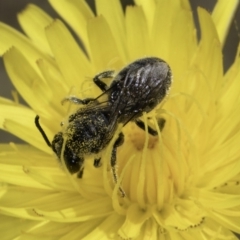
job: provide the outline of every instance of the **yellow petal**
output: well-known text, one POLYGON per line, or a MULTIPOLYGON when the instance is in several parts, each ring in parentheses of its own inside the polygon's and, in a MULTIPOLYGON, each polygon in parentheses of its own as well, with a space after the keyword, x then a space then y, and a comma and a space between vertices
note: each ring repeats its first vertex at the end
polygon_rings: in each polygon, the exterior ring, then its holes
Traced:
POLYGON ((14 102, 9 99, 2 97, 0 97, 0 104, 13 105, 17 104, 15 103, 17 102, 14 102))
MULTIPOLYGON (((47 82, 51 92, 53 93, 51 97, 50 103, 50 107, 59 114, 59 119, 66 115, 66 110, 61 103, 62 100, 67 96, 69 92, 69 88, 59 70, 51 66, 48 62, 43 59, 38 59, 37 64, 44 78, 47 82)), ((48 112, 52 112, 51 110, 48 112)))
POLYGON ((147 23, 143 11, 141 7, 138 7, 128 6, 126 10, 126 27, 127 41, 127 45, 129 54, 129 58, 132 62, 134 60, 148 55, 149 51, 149 35, 147 23))
POLYGON ((234 232, 239 233, 240 233, 240 227, 239 223, 240 221, 240 217, 234 217, 224 216, 221 214, 214 212, 212 212, 211 217, 212 217, 220 224, 226 228, 234 232))
POLYGON ((54 8, 65 20, 73 29, 83 43, 84 47, 85 48, 88 53, 89 51, 89 42, 87 34, 87 21, 93 17, 93 14, 86 1, 80 0, 82 1, 74 0, 49 0, 50 3, 54 8))
MULTIPOLYGON (((14 85, 27 102, 33 109, 41 111, 42 110, 48 112, 48 107, 50 100, 51 92, 43 78, 34 70, 26 58, 15 48, 12 48, 4 54, 3 58, 5 67, 14 85)), ((53 116, 55 114, 53 108, 52 112, 53 116)))
POLYGON ((54 66, 56 66, 55 62, 51 57, 44 53, 39 49, 35 47, 33 43, 25 36, 19 32, 5 24, 0 22, 0 33, 1 37, 0 46, 0 53, 1 55, 5 53, 8 49, 14 46, 24 52, 25 56, 31 65, 35 70, 39 72, 39 71, 35 63, 40 58, 46 59, 48 62, 54 66))
MULTIPOLYGON (((59 240, 79 239, 92 239, 90 238, 85 238, 87 235, 101 224, 103 220, 104 219, 100 218, 98 219, 93 219, 95 220, 81 222, 73 223, 67 225, 65 226, 69 226, 69 230, 64 232, 63 234, 59 235, 61 237, 56 239, 59 240), (81 231, 78 230, 81 229, 81 231), (71 229, 70 227, 71 225, 71 229)), ((60 223, 57 223, 56 225, 55 229, 58 233, 59 230, 58 229, 59 226, 60 224, 64 226, 64 224, 60 223), (57 224, 58 224, 58 226, 57 228, 57 224)), ((40 233, 45 232, 45 227, 39 230, 35 231, 40 233)), ((50 229, 53 234, 55 231, 51 229, 50 229)))
MULTIPOLYGON (((63 223, 47 221, 37 221, 33 221, 36 222, 35 226, 24 231, 23 231, 21 235, 17 240, 33 240, 37 239, 56 240, 61 240, 66 236, 72 235, 70 234, 77 229, 86 227, 85 224, 79 223, 63 223)), ((79 239, 77 238, 71 238, 71 237, 67 239, 79 239)), ((41 216, 40 214, 39 219, 41 220, 41 216)), ((38 214, 36 211, 36 215, 38 214)), ((90 224, 88 223, 88 225, 92 225, 90 224)))
MULTIPOLYGON (((98 218, 105 218, 113 212, 109 198, 100 199, 100 198, 94 201, 88 200, 83 201, 79 201, 79 194, 76 194, 73 199, 69 193, 67 198, 63 198, 60 193, 59 196, 62 201, 58 201, 57 193, 55 198, 50 197, 48 201, 57 201, 50 204, 42 198, 42 206, 34 208, 38 214, 44 216, 44 218, 52 221, 63 222, 80 222, 87 221, 98 218), (71 206, 67 207, 63 203, 64 199, 69 202, 70 200, 71 206), (96 214, 92 214, 93 211, 96 214), (73 201, 71 204, 72 199, 73 201)), ((47 194, 49 193, 44 193, 47 194)))
POLYGON ((218 33, 219 39, 222 45, 224 45, 226 37, 234 16, 234 14, 237 9, 239 2, 239 0, 227 0, 229 1, 222 0, 218 0, 214 8, 212 15, 213 20, 216 26, 216 28, 218 33))
MULTIPOLYGON (((122 60, 126 62, 127 58, 126 45, 126 33, 124 23, 124 16, 122 7, 119 0, 110 0, 112 1, 104 0, 96 0, 95 3, 98 16, 103 15, 106 20, 106 21, 109 26, 112 33, 112 35, 116 43, 117 48, 119 53, 121 57, 122 60)), ((102 34, 98 36, 100 37, 106 39, 104 32, 102 32, 102 34)), ((91 39, 90 36, 89 39, 91 39)))
POLYGON ((88 35, 89 37, 91 50, 90 54, 91 62, 92 60, 94 67, 95 65, 94 73, 98 73, 98 72, 110 69, 112 69, 111 64, 114 64, 114 66, 121 66, 123 65, 121 59, 119 59, 119 53, 113 36, 105 19, 101 16, 100 16, 96 18, 94 18, 88 22, 88 35))
POLYGON ((33 4, 29 4, 23 11, 18 14, 18 20, 25 33, 32 39, 35 45, 40 49, 41 49, 52 56, 52 53, 48 43, 46 37, 44 30, 45 27, 49 25, 52 21, 52 18, 39 8, 33 4))
POLYGON ((239 107, 240 97, 239 99, 240 91, 240 80, 239 82, 240 76, 240 57, 239 53, 237 53, 236 58, 233 64, 224 77, 224 85, 222 89, 222 92, 219 98, 219 104, 222 111, 227 115, 229 115, 236 111, 239 107))
POLYGON ((0 222, 1 222, 0 226, 1 238, 4 239, 15 239, 28 229, 32 227, 38 223, 37 221, 31 221, 31 220, 15 218, 10 216, 2 215, 1 213, 0 218, 0 222))
POLYGON ((212 190, 208 191, 203 189, 196 190, 198 189, 191 189, 193 190, 189 190, 188 194, 191 194, 195 200, 201 201, 200 202, 202 206, 204 206, 205 209, 215 209, 221 211, 221 209, 232 208, 237 206, 238 207, 239 206, 240 196, 238 195, 223 194, 221 193, 210 191, 212 190))
POLYGON ((55 192, 57 191, 34 189, 21 187, 13 187, 9 186, 4 189, 4 195, 0 199, 0 205, 6 209, 16 208, 28 211, 28 210, 33 209, 40 215, 42 215, 43 219, 48 219, 53 221, 64 222, 68 222, 87 221, 91 219, 103 217, 107 216, 113 212, 110 199, 106 196, 102 198, 93 199, 89 200, 89 199, 80 198, 78 193, 60 192, 55 192), (18 198, 14 198, 14 196, 18 196, 18 198), (96 212, 93 216, 92 212, 96 212), (19 203, 19 198, 22 200, 19 203))
POLYGON ((0 171, 1 175, 1 181, 5 182, 6 183, 13 184, 17 186, 25 186, 30 188, 45 189, 49 189, 49 187, 43 184, 42 184, 38 181, 36 181, 32 178, 28 176, 25 172, 24 166, 16 166, 4 164, 0 163, 1 169, 0 171), (14 178, 12 177, 14 174, 14 178))
POLYGON ((217 32, 213 22, 210 15, 206 10, 199 8, 198 11, 199 19, 201 30, 201 39, 196 57, 193 62, 193 65, 197 66, 204 74, 204 76, 209 83, 213 96, 211 97, 215 98, 218 96, 223 79, 223 70, 222 55, 222 51, 217 32))
POLYGON ((137 237, 139 233, 141 228, 144 223, 151 215, 151 209, 141 209, 139 205, 138 207, 138 204, 132 204, 128 209, 128 213, 125 222, 121 227, 118 232, 119 236, 123 238, 129 237, 127 238, 133 238, 137 237))
POLYGON ((151 47, 150 52, 154 57, 154 55, 158 56, 168 62, 172 69, 174 78, 179 80, 173 83, 172 89, 175 90, 175 85, 177 83, 176 90, 184 79, 184 75, 192 59, 192 57, 196 49, 197 45, 196 33, 191 10, 185 0, 184 0, 182 5, 182 1, 168 0, 160 0, 157 4, 153 22, 152 34, 151 37, 151 47))
POLYGON ((57 62, 66 82, 69 87, 76 86, 76 83, 80 85, 82 81, 84 81, 85 77, 91 75, 92 71, 88 60, 86 56, 83 52, 79 47, 69 31, 60 20, 55 20, 51 25, 46 28, 46 35, 57 62))
POLYGON ((98 239, 107 240, 113 238, 113 239, 116 238, 116 233, 119 227, 122 223, 124 219, 123 217, 118 215, 119 214, 113 214, 103 220, 99 225, 92 229, 92 231, 81 240, 98 239))
MULTIPOLYGON (((217 166, 214 170, 210 171, 205 170, 204 173, 204 174, 199 180, 198 186, 201 187, 209 189, 213 189, 215 187, 222 185, 230 180, 239 173, 240 170, 239 155, 233 159, 231 164, 231 162, 228 164, 225 163, 224 166, 219 165, 221 164, 215 165, 217 166), (213 174, 216 177, 212 178, 213 174)), ((224 163, 225 156, 223 152, 222 154, 223 157, 221 159, 224 163)), ((210 160, 214 158, 209 158, 210 164, 208 165, 212 165, 210 160)), ((229 157, 230 159, 232 158, 230 157, 229 157)))
POLYGON ((145 15, 147 22, 147 23, 148 28, 151 32, 152 28, 154 15, 156 7, 156 1, 152 0, 145 1, 143 0, 135 0, 136 4, 140 6, 142 6, 143 11, 145 15))
POLYGON ((219 210, 215 210, 215 212, 217 212, 223 215, 233 217, 240 217, 240 212, 238 207, 236 207, 231 209, 227 209, 221 210, 223 209, 219 210))
POLYGON ((33 211, 29 211, 24 209, 14 208, 7 208, 0 206, 1 213, 5 215, 11 216, 19 218, 35 220, 39 220, 39 216, 35 214, 34 213, 33 211))
POLYGON ((31 110, 25 107, 17 106, 13 106, 1 105, 0 112, 0 127, 5 130, 17 136, 27 142, 46 152, 51 153, 51 150, 49 149, 41 138, 40 134, 37 129, 34 123, 35 116, 36 114, 31 110))
POLYGON ((71 183, 64 172, 60 169, 60 165, 58 160, 56 156, 52 153, 50 155, 36 149, 27 145, 18 145, 7 149, 0 144, 0 173, 1 177, 0 178, 3 182, 15 185, 20 186, 38 189, 51 189, 67 191, 75 191, 71 183))

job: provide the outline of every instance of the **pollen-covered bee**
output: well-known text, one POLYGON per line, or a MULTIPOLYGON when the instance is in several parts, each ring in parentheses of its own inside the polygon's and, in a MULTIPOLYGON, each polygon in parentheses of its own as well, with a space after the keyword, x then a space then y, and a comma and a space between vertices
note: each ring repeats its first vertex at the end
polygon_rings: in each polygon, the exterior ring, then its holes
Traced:
MULTIPOLYGON (((162 101, 170 87, 172 79, 171 69, 165 61, 155 57, 150 57, 137 60, 121 70, 118 74, 114 75, 114 71, 106 71, 99 74, 94 77, 93 82, 104 92, 95 99, 82 99, 72 96, 65 98, 64 101, 69 101, 75 104, 84 105, 73 114, 69 116, 68 124, 64 131, 57 133, 51 144, 38 122, 40 117, 36 116, 35 123, 40 132, 47 143, 53 150, 60 159, 62 151, 65 163, 70 173, 78 173, 78 177, 82 177, 84 162, 84 158, 88 155, 100 153, 108 144, 113 137, 119 124, 125 125, 130 121, 134 121, 141 129, 145 130, 145 124, 138 118, 145 112, 150 112, 156 105, 162 101), (101 80, 105 78, 113 78, 112 82, 109 86, 101 80), (107 101, 100 100, 107 95, 107 101), (65 145, 63 144, 65 139, 65 145)), ((113 146, 111 160, 110 164, 112 168, 114 180, 117 181, 115 169, 116 161, 116 150, 124 141, 124 136, 121 132, 113 146)), ((157 131, 148 126, 148 132, 152 135, 157 135, 157 131)), ((100 158, 95 158, 94 164, 97 168, 100 162, 100 158)), ((161 125, 164 125, 164 119, 161 119, 161 125)))
MULTIPOLYGON (((72 174, 77 173, 77 177, 81 178, 83 174, 84 164, 84 158, 89 155, 93 155, 98 156, 97 154, 102 151, 112 138, 116 130, 117 126, 117 120, 112 118, 110 123, 110 111, 109 107, 105 107, 93 106, 89 103, 86 107, 82 107, 73 114, 69 116, 67 125, 64 131, 58 132, 54 137, 51 144, 46 135, 42 129, 39 123, 39 116, 36 116, 35 123, 47 143, 53 150, 55 152, 59 159, 61 159, 61 154, 63 154, 64 162, 68 170, 72 174)), ((100 158, 95 157, 94 165, 98 167, 100 163, 100 158)))

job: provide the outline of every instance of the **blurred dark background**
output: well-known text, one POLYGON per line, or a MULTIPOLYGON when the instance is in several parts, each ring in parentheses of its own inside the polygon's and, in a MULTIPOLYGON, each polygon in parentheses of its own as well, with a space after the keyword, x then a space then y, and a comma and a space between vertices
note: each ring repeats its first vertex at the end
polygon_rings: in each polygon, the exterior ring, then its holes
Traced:
MULTIPOLYGON (((21 30, 19 25, 17 21, 16 14, 24 8, 30 2, 39 6, 54 18, 60 18, 58 15, 50 5, 47 0, 23 0, 19 1, 13 0, 0 0, 0 21, 1 21, 10 25, 17 29, 21 30)), ((234 59, 237 47, 240 40, 240 6, 237 11, 228 36, 224 49, 224 68, 226 69, 230 66, 234 59)), ((11 92, 14 88, 8 78, 3 66, 2 60, 0 57, 0 96, 12 99, 11 92)), ((211 12, 217 0, 190 0, 193 10, 195 18, 196 20, 196 7, 200 6, 206 9, 211 12)), ((21 140, 16 138, 16 137, 4 132, 5 131, 0 130, 0 142, 4 142, 6 143, 12 141, 17 142, 21 142, 21 140)), ((133 5, 133 0, 121 0, 124 7, 129 4, 133 5)), ((93 9, 95 12, 94 0, 86 0, 93 9)))

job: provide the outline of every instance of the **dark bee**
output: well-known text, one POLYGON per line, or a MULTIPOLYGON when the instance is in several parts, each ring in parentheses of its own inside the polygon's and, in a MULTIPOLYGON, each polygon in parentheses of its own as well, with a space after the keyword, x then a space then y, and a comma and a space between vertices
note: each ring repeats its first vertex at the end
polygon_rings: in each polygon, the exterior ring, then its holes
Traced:
MULTIPOLYGON (((130 121, 134 121, 140 128, 145 129, 144 124, 139 118, 144 112, 148 113, 149 112, 162 101, 170 87, 172 79, 172 75, 171 70, 167 63, 159 58, 152 57, 150 58, 145 58, 137 60, 124 68, 114 77, 114 71, 106 71, 99 74, 94 77, 93 82, 104 92, 94 100, 97 100, 107 93, 108 99, 108 105, 111 109, 111 114, 110 118, 113 118, 117 114, 119 123, 123 123, 125 125, 130 121), (105 78, 114 78, 110 86, 109 86, 101 80, 105 78)), ((82 104, 82 100, 74 97, 69 97, 65 99, 76 104, 82 104)), ((149 134, 157 135, 156 131, 148 127, 149 134)))
MULTIPOLYGON (((138 60, 130 64, 124 68, 114 77, 114 71, 106 71, 99 74, 94 77, 93 82, 104 92, 95 99, 81 99, 71 96, 63 100, 69 101, 75 104, 85 105, 69 117, 67 126, 64 132, 60 132, 56 134, 51 144, 47 138, 39 123, 38 115, 35 120, 36 125, 45 140, 60 159, 62 150, 65 163, 70 173, 78 173, 78 177, 82 177, 83 171, 84 157, 91 154, 97 155, 105 148, 113 137, 119 123, 125 125, 130 121, 134 121, 141 129, 145 130, 145 125, 139 118, 143 113, 151 111, 157 104, 161 102, 166 95, 171 83, 172 76, 170 68, 166 62, 158 58, 151 57, 138 60), (109 86, 101 80, 105 78, 114 78, 110 86, 109 86), (102 96, 107 96, 107 101, 101 101, 102 96), (63 151, 63 144, 65 138, 65 146, 63 151)), ((121 132, 113 146, 111 160, 111 164, 114 180, 117 181, 117 177, 115 169, 116 161, 116 153, 117 149, 124 141, 124 136, 121 132)), ((148 132, 152 135, 157 135, 157 131, 148 126, 148 132)), ((94 165, 99 167, 100 157, 94 159, 94 165)), ((165 120, 160 118, 161 127, 164 126, 165 120)))
MULTIPOLYGON (((94 108, 90 103, 86 107, 81 108, 73 114, 69 116, 68 121, 66 128, 63 132, 58 132, 54 137, 51 144, 41 127, 39 123, 39 116, 36 116, 35 123, 48 145, 51 147, 60 160, 63 153, 63 158, 66 166, 68 170, 71 174, 77 173, 78 177, 81 178, 83 174, 84 162, 84 158, 89 155, 97 155, 109 142, 112 138, 116 130, 117 126, 117 120, 112 119, 111 123, 109 117, 111 113, 109 107, 98 107, 94 108), (65 140, 64 150, 62 154, 62 152, 64 141, 65 140)), ((95 167, 99 166, 100 158, 95 158, 95 167)))

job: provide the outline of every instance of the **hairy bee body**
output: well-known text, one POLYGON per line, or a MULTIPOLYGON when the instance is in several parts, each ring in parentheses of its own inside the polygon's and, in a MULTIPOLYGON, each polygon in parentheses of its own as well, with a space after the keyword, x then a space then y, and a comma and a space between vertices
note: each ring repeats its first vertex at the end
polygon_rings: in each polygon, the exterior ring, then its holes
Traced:
MULTIPOLYGON (((125 125, 130 121, 134 121, 141 129, 145 130, 145 125, 139 117, 145 112, 149 112, 161 102, 166 95, 170 87, 172 79, 172 75, 171 70, 167 63, 161 59, 154 57, 150 57, 137 60, 125 67, 116 76, 114 71, 106 71, 96 75, 93 79, 94 83, 104 92, 96 98, 80 99, 74 96, 67 97, 64 101, 68 101, 82 106, 76 112, 69 116, 68 122, 63 131, 56 134, 51 144, 39 123, 39 117, 37 116, 35 122, 44 139, 57 155, 60 160, 63 155, 63 159, 70 173, 77 173, 80 178, 83 176, 84 159, 86 156, 99 154, 109 143, 113 137, 119 124, 125 125), (112 78, 112 82, 109 86, 101 80, 105 78, 112 78), (107 101, 100 100, 103 96, 107 97, 107 101)), ((117 181, 117 176, 115 171, 116 159, 116 150, 124 141, 124 136, 121 132, 113 146, 110 163, 115 181, 117 181)), ((157 135, 157 131, 148 126, 148 132, 152 135, 157 135)), ((99 167, 100 158, 95 158, 94 165, 99 167)), ((164 126, 165 120, 160 118, 161 127, 164 126)))
POLYGON ((52 144, 52 148, 60 160, 64 141, 65 138, 65 144, 63 154, 63 156, 66 166, 70 173, 78 173, 81 178, 84 165, 84 158, 89 155, 94 155, 98 154, 101 150, 103 150, 112 138, 112 135, 115 131, 117 124, 114 125, 112 131, 109 131, 109 111, 104 110, 89 111, 87 106, 84 108, 82 108, 75 113, 69 116, 69 120, 64 132, 60 132, 55 135, 52 144))

